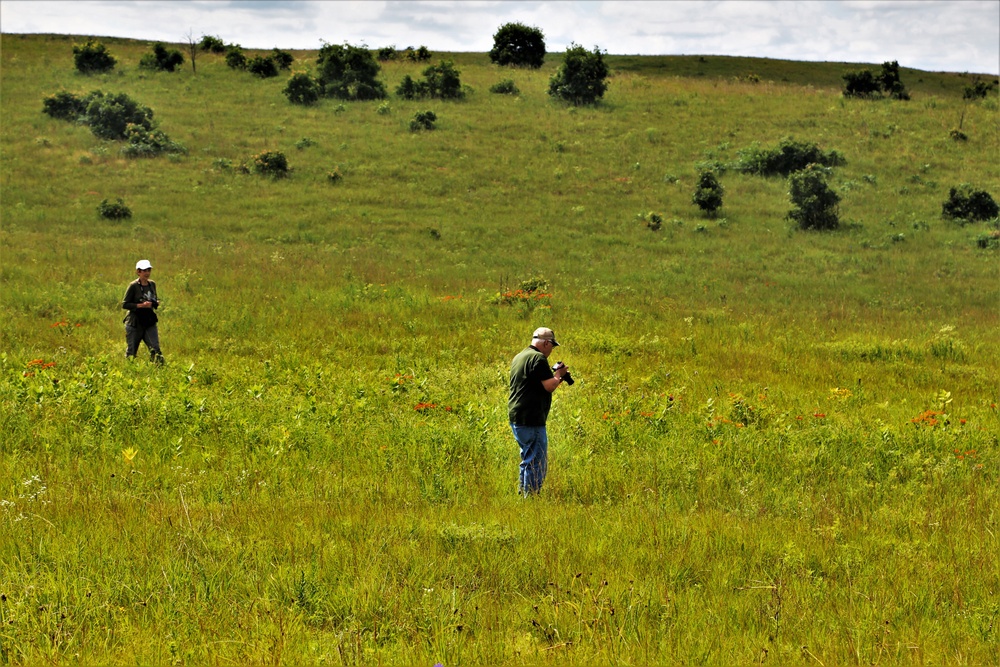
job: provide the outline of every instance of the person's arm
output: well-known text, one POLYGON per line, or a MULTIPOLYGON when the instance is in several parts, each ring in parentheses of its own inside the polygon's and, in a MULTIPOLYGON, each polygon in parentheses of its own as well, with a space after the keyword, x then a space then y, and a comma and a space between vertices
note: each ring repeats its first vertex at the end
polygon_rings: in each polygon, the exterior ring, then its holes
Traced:
POLYGON ((561 376, 555 376, 551 378, 542 382, 542 386, 549 392, 554 392, 557 387, 561 385, 563 380, 561 376))
POLYGON ((136 287, 135 283, 131 283, 128 288, 122 302, 121 307, 124 309, 132 311, 138 307, 138 302, 134 300, 137 298, 135 286, 136 287))

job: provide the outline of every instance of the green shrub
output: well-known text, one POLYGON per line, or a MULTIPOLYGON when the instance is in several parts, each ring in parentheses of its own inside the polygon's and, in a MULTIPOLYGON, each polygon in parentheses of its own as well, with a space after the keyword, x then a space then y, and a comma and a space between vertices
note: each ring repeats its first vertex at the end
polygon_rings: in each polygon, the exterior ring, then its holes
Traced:
POLYGON ((777 147, 772 149, 763 149, 757 144, 738 152, 739 159, 731 166, 738 172, 766 176, 778 175, 787 176, 793 172, 801 170, 810 164, 815 164, 830 167, 846 164, 844 157, 836 150, 824 152, 815 143, 798 142, 791 138, 783 138, 777 147))
POLYGON ((106 94, 102 91, 94 91, 87 96, 86 121, 95 135, 102 139, 121 140, 126 139, 126 131, 129 125, 135 125, 148 130, 153 130, 153 111, 148 107, 141 105, 124 93, 114 94, 106 94))
POLYGON ((440 61, 439 65, 426 67, 423 74, 426 85, 427 95, 432 98, 451 99, 461 98, 463 94, 461 87, 460 71, 456 69, 452 61, 440 61))
POLYGON ((178 67, 184 63, 184 56, 180 51, 168 49, 161 43, 156 43, 153 48, 153 52, 143 55, 138 66, 142 69, 172 72, 178 67))
POLYGON ((949 197, 942 206, 942 213, 944 217, 966 223, 994 219, 1000 214, 1000 208, 988 192, 980 190, 974 190, 970 184, 964 183, 956 187, 950 188, 949 197))
POLYGON ((111 220, 118 220, 127 219, 132 217, 132 211, 126 204, 122 198, 117 198, 113 203, 107 199, 103 199, 97 207, 98 214, 103 218, 111 220))
POLYGON ((376 113, 380 115, 386 115, 390 114, 392 110, 391 105, 387 102, 383 102, 376 108, 376 113))
POLYGON ((117 62, 116 58, 110 53, 102 42, 95 40, 89 40, 82 45, 78 44, 73 46, 74 62, 76 69, 81 73, 86 74, 101 73, 113 70, 117 62))
POLYGON ((408 73, 403 77, 399 85, 396 89, 395 93, 402 98, 410 100, 426 96, 426 83, 414 80, 408 73))
POLYGON ((317 78, 324 96, 347 100, 367 100, 382 99, 388 96, 384 84, 376 78, 382 69, 368 49, 347 44, 342 45, 326 44, 320 49, 317 61, 319 72, 317 78))
POLYGON ((663 222, 663 217, 659 214, 655 212, 646 212, 637 214, 637 219, 642 222, 650 231, 658 231, 661 229, 663 222))
POLYGON ((405 54, 406 59, 415 62, 422 62, 429 61, 433 55, 426 46, 421 45, 418 49, 408 48, 405 54))
POLYGON ((845 73, 842 77, 845 83, 843 93, 845 97, 852 97, 874 99, 880 98, 887 92, 893 99, 904 100, 909 100, 910 96, 900 79, 898 61, 884 62, 880 73, 876 73, 870 70, 860 70, 845 73))
POLYGON ((292 104, 310 105, 319 100, 321 88, 318 82, 306 73, 302 72, 291 75, 283 93, 292 104))
POLYGON ((541 67, 544 62, 546 51, 544 36, 540 28, 527 26, 518 22, 502 25, 494 35, 494 45, 489 54, 492 63, 502 66, 526 67, 537 69, 541 67))
POLYGON ((437 119, 436 114, 432 111, 425 111, 416 113, 410 123, 410 131, 431 130, 435 129, 435 123, 437 119))
POLYGON ((491 93, 500 94, 518 95, 520 92, 514 81, 510 79, 505 79, 493 85, 489 89, 491 93))
POLYGON ((277 67, 281 70, 289 70, 294 62, 294 56, 289 52, 276 48, 274 48, 270 57, 274 62, 277 67))
POLYGON ((399 54, 394 46, 387 46, 379 49, 377 55, 377 59, 382 62, 393 61, 399 59, 399 54))
POLYGON ((127 144, 121 151, 123 156, 132 158, 139 157, 153 157, 163 153, 174 154, 185 153, 186 149, 181 145, 171 140, 164 132, 157 130, 151 130, 139 125, 130 124, 126 127, 125 136, 127 144))
POLYGON ((240 45, 230 45, 227 49, 225 59, 227 66, 232 69, 245 70, 247 67, 247 59, 240 45))
POLYGON ((66 91, 61 91, 53 95, 43 99, 43 113, 60 120, 75 121, 82 120, 85 115, 88 102, 85 98, 80 98, 66 91))
POLYGON ((562 64, 550 80, 549 95, 578 106, 583 105, 594 104, 602 98, 607 88, 606 79, 608 75, 608 69, 601 51, 597 47, 591 52, 578 45, 572 44, 567 49, 562 64))
POLYGON ((456 69, 451 61, 441 61, 438 65, 427 67, 423 72, 423 80, 415 80, 409 75, 405 75, 395 91, 397 95, 406 99, 426 98, 455 99, 463 97, 463 93, 460 78, 460 71, 456 69))
POLYGON ((977 247, 983 249, 1000 249, 1000 230, 993 230, 980 234, 977 238, 977 247))
POLYGON ((224 53, 226 50, 226 46, 222 40, 215 36, 203 35, 199 43, 199 47, 204 51, 208 51, 212 53, 224 53))
POLYGON ((716 175, 713 171, 705 171, 700 174, 698 184, 694 194, 692 200, 699 208, 710 216, 714 216, 722 206, 724 190, 723 186, 720 184, 716 175))
POLYGON ((270 176, 274 178, 281 178, 287 176, 290 170, 288 164, 286 156, 281 151, 271 151, 267 150, 251 157, 250 162, 250 170, 254 173, 270 176))
POLYGON ((273 58, 268 56, 255 56, 247 61, 247 70, 254 75, 260 78, 270 78, 278 76, 279 70, 277 65, 273 58))
POLYGON ((343 174, 339 166, 335 167, 327 173, 327 181, 332 184, 340 183, 343 179, 343 174))
POLYGON ((966 86, 963 95, 963 99, 968 100, 972 100, 983 99, 987 97, 992 89, 998 85, 995 79, 992 84, 984 81, 976 77, 971 86, 966 86))
POLYGON ((792 173, 789 178, 789 196, 794 207, 788 214, 788 218, 794 220, 801 229, 831 230, 839 227, 838 206, 840 198, 828 185, 826 181, 829 170, 819 165, 810 164, 805 169, 792 173))

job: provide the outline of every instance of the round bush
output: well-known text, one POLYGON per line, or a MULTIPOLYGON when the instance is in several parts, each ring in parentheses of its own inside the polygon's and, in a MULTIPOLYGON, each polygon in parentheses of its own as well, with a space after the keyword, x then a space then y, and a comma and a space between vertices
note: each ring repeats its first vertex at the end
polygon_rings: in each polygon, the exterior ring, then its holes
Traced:
POLYGON ((89 40, 81 45, 73 45, 74 62, 77 70, 84 74, 101 73, 113 70, 117 61, 111 54, 103 43, 96 40, 89 40))

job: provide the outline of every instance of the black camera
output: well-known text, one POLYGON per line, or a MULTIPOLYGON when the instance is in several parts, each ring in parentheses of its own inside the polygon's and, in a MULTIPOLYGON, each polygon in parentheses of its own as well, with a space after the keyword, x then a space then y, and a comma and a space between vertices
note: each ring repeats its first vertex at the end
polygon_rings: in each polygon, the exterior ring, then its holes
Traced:
MULTIPOLYGON (((569 385, 573 385, 575 381, 572 377, 568 371, 563 376, 563 380, 569 385)), ((552 370, 554 371, 559 369, 564 366, 563 362, 559 361, 553 366, 552 370)))

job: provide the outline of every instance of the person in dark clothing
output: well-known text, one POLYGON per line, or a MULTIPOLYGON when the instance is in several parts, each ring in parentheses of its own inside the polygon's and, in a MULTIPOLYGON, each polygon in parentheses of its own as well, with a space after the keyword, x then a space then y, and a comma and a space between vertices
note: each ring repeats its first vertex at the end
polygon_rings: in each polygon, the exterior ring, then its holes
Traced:
POLYGON ((158 317, 156 311, 159 305, 155 282, 149 279, 153 267, 148 260, 142 259, 136 265, 137 279, 130 283, 122 301, 122 308, 130 312, 124 319, 127 346, 126 357, 130 359, 136 356, 140 342, 144 342, 149 350, 151 361, 162 364, 164 360, 161 352, 157 327, 158 317))
POLYGON ((513 434, 520 448, 521 459, 519 475, 519 491, 525 496, 539 492, 547 473, 547 439, 546 424, 552 401, 552 394, 563 382, 569 371, 567 367, 561 364, 554 370, 549 367, 547 360, 553 349, 559 345, 552 330, 544 327, 535 330, 530 345, 515 356, 511 364, 509 386, 508 414, 513 434))

